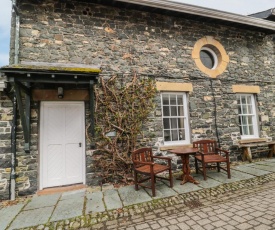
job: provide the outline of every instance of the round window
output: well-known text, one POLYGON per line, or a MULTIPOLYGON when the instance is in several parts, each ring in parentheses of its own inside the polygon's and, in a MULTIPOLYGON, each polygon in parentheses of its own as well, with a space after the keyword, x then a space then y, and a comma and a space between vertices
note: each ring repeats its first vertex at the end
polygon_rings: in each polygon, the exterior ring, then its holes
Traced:
POLYGON ((218 61, 216 53, 211 49, 206 47, 202 47, 202 49, 200 51, 200 59, 203 65, 209 69, 215 69, 217 67, 218 61))
POLYGON ((206 74, 210 77, 215 78, 219 75, 221 75, 226 69, 229 62, 229 57, 226 52, 223 46, 216 40, 212 37, 211 36, 207 36, 198 40, 195 44, 192 53, 192 57, 194 60, 197 66, 202 72, 206 74))

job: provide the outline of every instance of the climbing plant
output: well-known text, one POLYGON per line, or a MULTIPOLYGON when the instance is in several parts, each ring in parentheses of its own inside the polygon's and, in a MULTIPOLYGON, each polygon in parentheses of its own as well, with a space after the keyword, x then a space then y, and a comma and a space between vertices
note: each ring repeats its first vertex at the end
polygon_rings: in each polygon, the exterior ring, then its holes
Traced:
POLYGON ((100 168, 103 177, 108 178, 116 177, 124 180, 131 169, 131 153, 137 145, 138 137, 142 137, 142 128, 146 123, 154 107, 154 100, 156 92, 155 81, 149 78, 141 77, 134 73, 133 76, 128 77, 114 76, 108 79, 100 78, 100 82, 95 89, 96 106, 95 104, 96 138, 97 153, 96 162, 96 167, 100 168))

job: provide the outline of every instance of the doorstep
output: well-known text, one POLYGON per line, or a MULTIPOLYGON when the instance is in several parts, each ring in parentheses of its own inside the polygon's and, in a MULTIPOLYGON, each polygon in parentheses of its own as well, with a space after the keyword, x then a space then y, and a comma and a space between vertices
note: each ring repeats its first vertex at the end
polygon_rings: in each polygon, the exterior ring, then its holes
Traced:
POLYGON ((88 187, 87 186, 83 184, 78 184, 74 185, 71 185, 58 187, 46 188, 42 190, 37 191, 36 195, 48 195, 53 194, 66 192, 71 191, 79 190, 83 189, 88 187))

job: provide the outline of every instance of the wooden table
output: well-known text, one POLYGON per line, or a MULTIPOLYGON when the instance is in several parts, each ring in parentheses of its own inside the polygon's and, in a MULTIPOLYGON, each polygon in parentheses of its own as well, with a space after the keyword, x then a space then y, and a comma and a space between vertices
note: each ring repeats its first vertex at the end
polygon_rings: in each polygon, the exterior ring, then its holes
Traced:
POLYGON ((181 184, 186 184, 184 183, 190 182, 195 184, 199 184, 199 182, 194 179, 190 174, 189 157, 189 155, 193 155, 197 153, 195 152, 198 152, 198 150, 197 148, 189 147, 180 147, 172 150, 169 150, 169 152, 173 153, 181 157, 182 161, 182 168, 183 174, 181 178, 180 179, 182 180, 181 184))

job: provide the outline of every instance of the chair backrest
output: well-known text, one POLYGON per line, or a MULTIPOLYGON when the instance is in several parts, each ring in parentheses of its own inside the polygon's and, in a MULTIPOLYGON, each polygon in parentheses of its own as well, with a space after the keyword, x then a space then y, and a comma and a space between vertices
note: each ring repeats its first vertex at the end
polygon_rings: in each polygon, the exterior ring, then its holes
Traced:
POLYGON ((134 161, 147 162, 153 162, 152 153, 152 148, 144 147, 145 148, 141 148, 133 151, 132 154, 132 158, 134 165, 138 167, 139 165, 140 164, 135 164, 134 161))
POLYGON ((197 148, 201 151, 207 154, 215 154, 216 152, 217 142, 214 140, 197 140, 199 141, 194 141, 193 143, 193 147, 196 148, 197 148))

